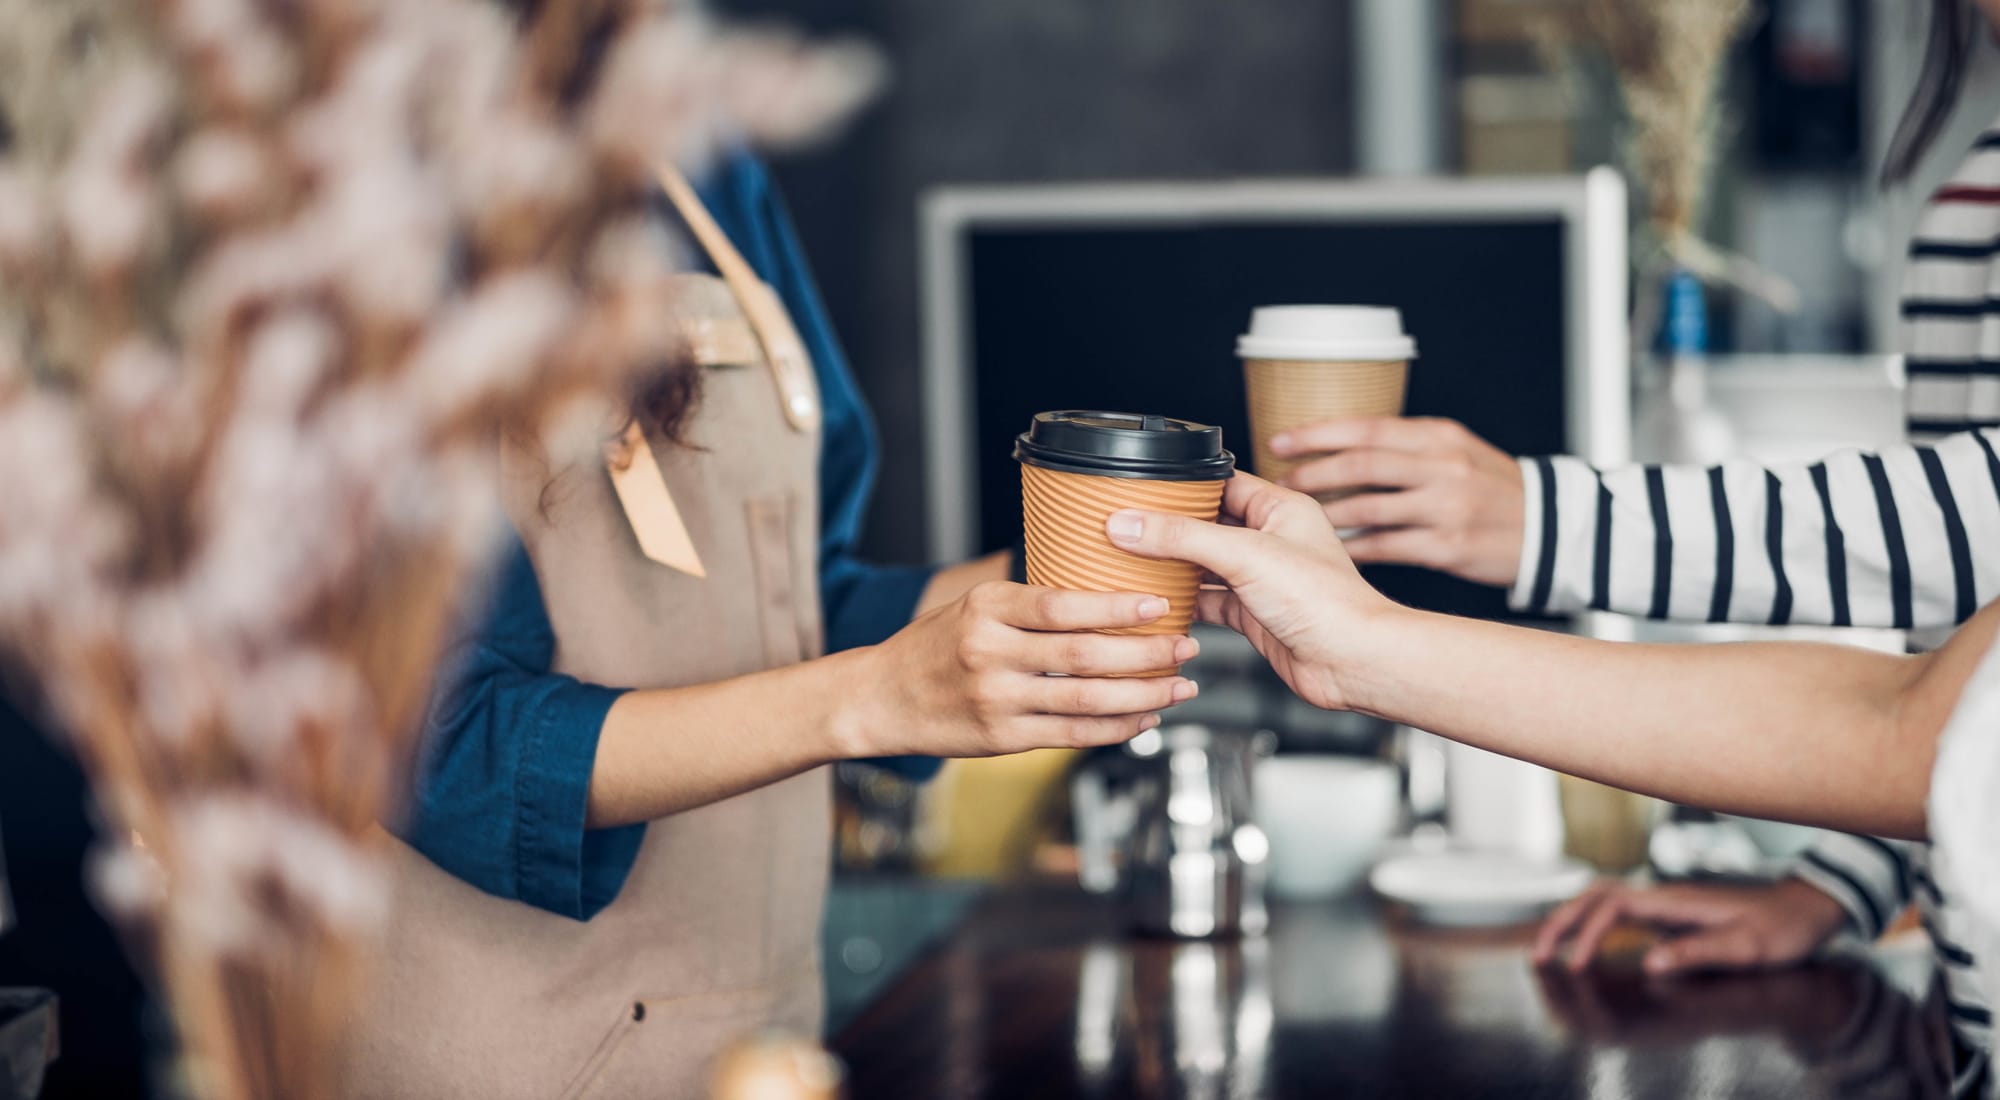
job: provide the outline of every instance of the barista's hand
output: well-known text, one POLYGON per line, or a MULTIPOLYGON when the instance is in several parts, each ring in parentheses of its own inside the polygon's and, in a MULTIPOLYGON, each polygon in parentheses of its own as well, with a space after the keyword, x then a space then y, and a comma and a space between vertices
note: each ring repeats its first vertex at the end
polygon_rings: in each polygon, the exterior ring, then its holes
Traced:
POLYGON ((1335 527, 1368 529, 1346 541, 1346 549, 1355 562, 1416 564, 1495 586, 1511 586, 1516 578, 1523 536, 1523 483, 1517 462, 1453 420, 1429 418, 1362 418, 1326 422, 1285 433, 1272 439, 1272 449, 1283 457, 1321 456, 1296 468, 1283 484, 1319 497, 1338 492, 1359 493, 1324 505, 1325 514, 1335 527))
POLYGON ((1841 930, 1846 913, 1834 899, 1800 879, 1789 878, 1770 885, 1740 886, 1690 884, 1637 888, 1615 883, 1603 883, 1556 910, 1543 925, 1534 948, 1535 961, 1543 966, 1555 960, 1567 940, 1568 966, 1577 971, 1590 965, 1606 937, 1623 921, 1650 926, 1667 937, 1647 951, 1642 964, 1648 973, 1662 975, 1703 970, 1730 970, 1789 966, 1807 958, 1841 930))
POLYGON ((1367 636, 1372 620, 1402 611, 1363 581, 1316 501, 1244 473, 1231 478, 1223 502, 1223 523, 1208 523, 1166 514, 1126 510, 1110 516, 1106 529, 1114 544, 1137 555, 1196 563, 1227 585, 1227 589, 1205 589, 1200 596, 1201 619, 1226 625, 1245 635, 1301 698, 1325 709, 1346 709, 1354 696, 1343 686, 1343 647, 1367 636))
POLYGON ((1159 618, 1168 609, 1165 599, 1140 594, 1075 592, 990 581, 925 614, 868 653, 870 668, 856 734, 864 746, 853 755, 986 756, 1042 747, 1081 747, 1122 742, 1159 723, 1158 711, 1195 697, 1196 685, 1182 677, 1118 678, 1176 666, 1195 656, 1198 643, 1186 636, 1122 636, 1082 632, 1141 625, 1159 618))

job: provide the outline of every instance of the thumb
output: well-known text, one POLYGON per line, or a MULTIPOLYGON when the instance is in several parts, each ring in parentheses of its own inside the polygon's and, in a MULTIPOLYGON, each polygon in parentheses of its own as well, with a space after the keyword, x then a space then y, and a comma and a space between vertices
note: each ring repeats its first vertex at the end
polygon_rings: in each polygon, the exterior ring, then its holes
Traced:
POLYGON ((1144 557, 1184 561, 1198 565, 1234 587, 1244 581, 1258 559, 1256 540, 1266 537, 1248 528, 1226 527, 1216 523, 1176 515, 1127 509, 1111 514, 1105 526, 1111 542, 1122 550, 1144 557))
POLYGON ((1747 969, 1762 965, 1766 960, 1757 939, 1749 929, 1739 926, 1730 926, 1718 930, 1688 935, 1659 944, 1647 952, 1643 961, 1645 972, 1655 975, 1677 974, 1703 970, 1747 969))

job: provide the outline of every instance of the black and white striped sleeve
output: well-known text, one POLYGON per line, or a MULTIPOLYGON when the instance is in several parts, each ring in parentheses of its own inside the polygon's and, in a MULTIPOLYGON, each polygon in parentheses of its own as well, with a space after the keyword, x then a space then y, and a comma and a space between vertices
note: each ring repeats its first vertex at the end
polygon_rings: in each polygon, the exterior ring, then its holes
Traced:
POLYGON ((1772 466, 1737 460, 1713 467, 1632 465, 1601 471, 1573 457, 1523 458, 1525 518, 1521 563, 1509 600, 1514 609, 1538 615, 1598 610, 1686 621, 1911 628, 1955 625, 2000 592, 2000 430, 1956 433, 1932 443, 1867 452, 1846 450, 1815 463, 1772 466))
POLYGON ((1916 864, 1911 843, 1829 832, 1819 837, 1795 862, 1790 873, 1832 898, 1846 911, 1852 929, 1863 938, 1872 939, 1884 933, 1911 900, 1912 869, 1916 864))

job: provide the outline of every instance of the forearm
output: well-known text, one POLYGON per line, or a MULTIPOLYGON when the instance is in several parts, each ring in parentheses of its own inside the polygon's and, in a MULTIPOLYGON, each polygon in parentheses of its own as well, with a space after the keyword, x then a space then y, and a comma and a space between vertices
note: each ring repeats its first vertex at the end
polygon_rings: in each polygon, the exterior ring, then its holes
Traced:
POLYGON ((869 683, 869 649, 861 649, 791 666, 691 687, 627 692, 611 707, 602 729, 590 783, 587 824, 594 829, 644 822, 723 800, 840 759, 868 755, 857 716, 857 684, 869 683))
POLYGON ((1165 600, 1138 594, 1059 591, 987 583, 922 616, 882 642, 806 662, 693 687, 624 693, 601 722, 584 817, 594 829, 647 821, 737 795, 835 760, 906 755, 957 756, 1003 755, 1048 746, 1082 747, 1121 742, 1158 723, 1158 711, 1193 697, 1195 685, 1179 677, 1154 675, 1193 659, 1197 647, 1184 635, 1111 635, 1153 622, 1168 610, 1165 600))
POLYGON ((1925 659, 1893 657, 1846 647, 1797 644, 1752 644, 1708 647, 1623 645, 1398 609, 1381 617, 1342 675, 1342 692, 1357 708, 1488 749, 1603 782, 1693 805, 1892 836, 1919 837, 1938 721, 1910 713, 1904 701, 1928 668, 1925 659))
POLYGON ((1112 543, 1143 556, 1196 563, 1224 582, 1201 593, 1202 616, 1241 631, 1295 691, 1318 706, 1365 712, 1573 774, 1692 805, 1881 835, 1923 839, 1927 830, 1925 807, 1940 737, 2000 626, 2000 602, 1979 611, 1939 651, 1919 657, 1896 657, 1853 648, 1789 643, 1694 646, 1623 645, 1419 612, 1390 603, 1362 581, 1314 500, 1244 475, 1227 486, 1222 514, 1240 527, 1157 513, 1117 512, 1105 524, 1112 543))

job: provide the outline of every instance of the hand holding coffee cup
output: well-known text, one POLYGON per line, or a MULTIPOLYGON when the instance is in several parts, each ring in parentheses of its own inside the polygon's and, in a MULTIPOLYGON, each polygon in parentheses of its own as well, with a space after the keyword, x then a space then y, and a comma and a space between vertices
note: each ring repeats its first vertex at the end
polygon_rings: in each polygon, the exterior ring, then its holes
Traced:
MULTIPOLYGON (((1017 438, 1015 456, 1022 466, 1026 574, 1030 584, 1068 590, 1141 592, 1166 599, 1170 610, 1155 621, 1106 633, 1185 634, 1194 618, 1202 572, 1188 563, 1138 557, 1113 547, 1104 532, 1110 514, 1130 507, 1213 522, 1217 516, 1227 479, 1234 475, 1234 456, 1223 449, 1220 428, 1161 416, 1072 410, 1037 414, 1029 430, 1017 438)), ((1174 668, 1162 668, 1147 675, 1172 675, 1174 668)))
POLYGON ((1358 417, 1392 417, 1400 415, 1404 405, 1409 361, 1417 355, 1414 340, 1404 332, 1399 311, 1391 308, 1323 305, 1262 306, 1253 311, 1248 331, 1239 338, 1236 348, 1244 366, 1254 450, 1255 472, 1269 481, 1284 482, 1301 461, 1272 447, 1273 438, 1323 422, 1358 417))
POLYGON ((1349 534, 1345 546, 1355 562, 1422 566, 1481 583, 1505 587, 1516 582, 1523 538, 1523 476, 1518 462, 1456 421, 1440 418, 1373 417, 1333 420, 1284 432, 1270 442, 1274 451, 1294 464, 1286 486, 1319 498, 1329 522, 1349 534))

